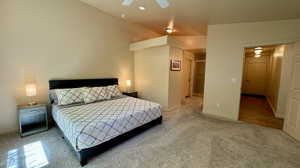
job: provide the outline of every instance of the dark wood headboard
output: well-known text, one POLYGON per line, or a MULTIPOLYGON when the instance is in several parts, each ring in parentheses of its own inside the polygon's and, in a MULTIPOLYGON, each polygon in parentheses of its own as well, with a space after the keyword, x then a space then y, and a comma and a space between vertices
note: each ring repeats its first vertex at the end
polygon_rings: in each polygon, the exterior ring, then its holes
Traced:
POLYGON ((118 85, 118 78, 103 78, 101 79, 80 79, 62 80, 50 80, 49 83, 49 89, 62 89, 71 88, 88 87, 96 87, 112 85, 118 85))

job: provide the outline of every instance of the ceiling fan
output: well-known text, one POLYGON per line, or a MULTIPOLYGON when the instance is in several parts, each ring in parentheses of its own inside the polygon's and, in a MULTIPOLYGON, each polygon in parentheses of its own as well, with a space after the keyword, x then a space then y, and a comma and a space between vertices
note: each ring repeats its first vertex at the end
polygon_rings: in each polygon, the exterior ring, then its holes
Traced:
MULTIPOLYGON (((155 0, 159 5, 161 8, 167 8, 170 4, 168 0, 155 0)), ((130 6, 135 0, 124 0, 122 3, 122 5, 126 6, 130 6)))

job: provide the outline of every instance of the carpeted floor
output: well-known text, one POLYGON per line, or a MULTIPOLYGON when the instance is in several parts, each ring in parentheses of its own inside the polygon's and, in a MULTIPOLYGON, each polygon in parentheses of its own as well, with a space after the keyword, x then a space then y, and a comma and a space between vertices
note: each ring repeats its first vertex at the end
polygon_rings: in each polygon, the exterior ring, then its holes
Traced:
MULTIPOLYGON (((300 143, 279 130, 275 129, 252 125, 241 122, 224 121, 207 117, 201 114, 198 107, 191 105, 187 105, 175 111, 164 113, 164 123, 149 130, 90 160, 86 168, 193 168, 300 168, 300 143)), ((36 168, 44 167, 63 168, 75 168, 80 166, 75 156, 60 135, 57 129, 54 128, 46 132, 21 139, 15 134, 2 135, 0 138, 0 167, 11 168, 35 167, 36 168)))

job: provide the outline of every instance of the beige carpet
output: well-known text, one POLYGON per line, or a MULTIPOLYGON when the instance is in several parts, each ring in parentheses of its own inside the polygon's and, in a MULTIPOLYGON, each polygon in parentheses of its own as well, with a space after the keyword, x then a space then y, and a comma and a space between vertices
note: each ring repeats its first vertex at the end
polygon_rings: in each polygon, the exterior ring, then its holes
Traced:
MULTIPOLYGON (((300 143, 279 130, 238 122, 224 121, 207 117, 203 115, 199 112, 199 108, 192 105, 188 105, 178 110, 166 113, 164 113, 165 117, 163 124, 155 127, 133 138, 103 154, 90 160, 86 168, 192 168, 296 168, 300 168, 300 143)), ((72 168, 80 167, 78 162, 75 156, 60 135, 57 129, 53 128, 47 132, 21 139, 16 134, 2 135, 0 138, 0 167, 11 168, 35 167, 72 168)))

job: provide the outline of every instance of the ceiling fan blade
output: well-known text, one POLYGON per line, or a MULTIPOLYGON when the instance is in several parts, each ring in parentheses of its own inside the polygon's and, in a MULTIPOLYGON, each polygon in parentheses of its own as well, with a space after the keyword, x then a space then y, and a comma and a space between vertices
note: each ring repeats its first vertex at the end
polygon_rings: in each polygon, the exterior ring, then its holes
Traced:
POLYGON ((122 3, 122 5, 127 6, 131 5, 134 1, 135 0, 124 0, 122 3))
POLYGON ((170 4, 168 0, 156 0, 156 1, 160 6, 161 8, 165 8, 169 7, 170 4))

